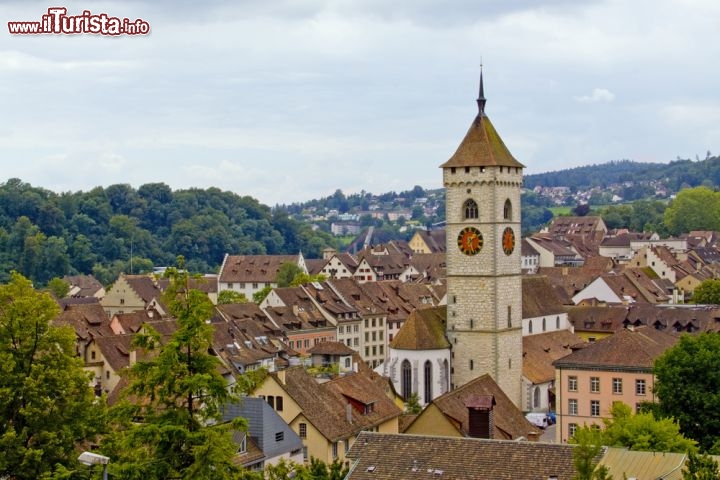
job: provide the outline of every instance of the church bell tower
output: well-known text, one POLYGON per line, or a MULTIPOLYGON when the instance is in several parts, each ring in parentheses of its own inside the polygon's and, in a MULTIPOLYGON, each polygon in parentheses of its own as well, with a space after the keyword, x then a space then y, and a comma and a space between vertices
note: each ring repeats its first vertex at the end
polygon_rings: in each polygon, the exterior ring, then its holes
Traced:
POLYGON ((521 238, 520 197, 524 166, 512 156, 485 113, 483 78, 481 68, 477 115, 456 151, 448 161, 441 165, 446 196, 447 278, 447 335, 452 351, 452 388, 456 388, 488 372, 517 407, 521 405, 522 346, 522 296, 520 242, 521 238))

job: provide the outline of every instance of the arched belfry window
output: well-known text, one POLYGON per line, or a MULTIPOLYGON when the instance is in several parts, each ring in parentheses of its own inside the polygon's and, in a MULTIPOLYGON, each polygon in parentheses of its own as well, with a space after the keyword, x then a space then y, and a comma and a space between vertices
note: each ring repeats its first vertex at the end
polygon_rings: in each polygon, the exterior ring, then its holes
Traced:
POLYGON ((479 216, 477 203, 473 199, 469 199, 464 202, 464 219, 477 219, 479 216))
POLYGON ((503 216, 505 220, 512 220, 512 205, 509 199, 507 199, 504 204, 504 209, 503 216))
POLYGON ((412 393, 412 375, 411 364, 407 359, 402 361, 401 368, 401 394, 403 399, 407 401, 412 393))

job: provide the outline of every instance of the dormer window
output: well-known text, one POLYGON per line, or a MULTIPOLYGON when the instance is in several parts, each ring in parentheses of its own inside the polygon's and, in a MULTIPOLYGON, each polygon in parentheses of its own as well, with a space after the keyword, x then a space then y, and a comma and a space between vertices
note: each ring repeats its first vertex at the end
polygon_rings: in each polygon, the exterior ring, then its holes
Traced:
POLYGON ((247 449, 247 436, 245 435, 244 434, 238 445, 238 448, 236 452, 238 454, 246 453, 247 449))

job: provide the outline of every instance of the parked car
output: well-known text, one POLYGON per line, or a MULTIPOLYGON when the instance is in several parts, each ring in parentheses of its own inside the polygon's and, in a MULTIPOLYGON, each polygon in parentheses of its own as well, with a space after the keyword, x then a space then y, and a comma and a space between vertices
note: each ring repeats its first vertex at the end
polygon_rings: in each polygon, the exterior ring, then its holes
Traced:
POLYGON ((549 425, 548 417, 545 413, 539 412, 530 412, 525 415, 526 419, 531 423, 539 428, 544 429, 549 425))
POLYGON ((550 425, 552 425, 556 423, 556 414, 554 411, 550 410, 547 414, 548 420, 550 425))

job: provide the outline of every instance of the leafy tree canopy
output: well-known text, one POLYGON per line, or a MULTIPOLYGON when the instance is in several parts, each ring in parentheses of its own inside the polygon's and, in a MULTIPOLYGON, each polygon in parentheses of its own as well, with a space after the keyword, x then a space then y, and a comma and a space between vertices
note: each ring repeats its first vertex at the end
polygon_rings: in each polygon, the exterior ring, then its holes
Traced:
POLYGON ((217 304, 232 304, 237 303, 241 304, 249 302, 245 294, 231 290, 223 290, 219 292, 218 297, 217 304))
POLYGON ((681 190, 665 211, 664 222, 670 234, 677 235, 695 230, 720 230, 720 192, 715 192, 705 186, 681 190))
POLYGON ((710 279, 702 282, 693 292, 692 301, 698 304, 720 304, 720 279, 710 279))
POLYGON ((95 188, 87 192, 68 192, 59 194, 32 186, 17 179, 11 179, 0 185, 0 281, 8 281, 12 270, 18 271, 38 285, 45 285, 51 278, 80 273, 92 273, 105 284, 115 279, 120 271, 140 273, 153 267, 173 264, 177 255, 185 255, 187 266, 195 271, 210 272, 218 268, 225 254, 295 254, 301 250, 309 258, 320 258, 323 247, 337 247, 335 238, 327 232, 313 230, 312 226, 289 217, 279 207, 274 211, 252 198, 214 188, 173 191, 163 183, 144 184, 137 190, 128 185, 121 184, 95 188))
POLYGON ((685 467, 682 472, 682 476, 683 480, 717 480, 720 476, 720 469, 717 462, 713 458, 706 454, 699 455, 691 452, 686 463, 685 467))
POLYGON ((104 416, 102 402, 97 402, 89 385, 91 378, 83 369, 82 361, 75 355, 75 334, 71 327, 55 327, 50 322, 59 314, 59 308, 48 294, 34 290, 30 281, 18 273, 12 273, 10 282, 0 287, 0 380, 0 478, 38 478, 58 468, 71 467, 77 463, 76 443, 84 441, 89 443, 101 429, 104 416))
POLYGON ((631 450, 671 452, 683 452, 694 451, 696 442, 683 436, 680 432, 678 424, 669 418, 655 419, 653 413, 645 413, 633 414, 630 406, 620 402, 615 402, 610 410, 611 418, 604 420, 605 428, 602 432, 602 440, 604 445, 625 447, 631 450))
POLYGON ((700 449, 706 452, 715 453, 717 448, 716 444, 720 430, 720 335, 710 332, 691 335, 687 334, 680 337, 679 342, 656 360, 654 367, 654 373, 656 377, 654 392, 659 401, 658 410, 662 416, 676 419, 679 423, 681 432, 686 436, 697 441, 700 449))

